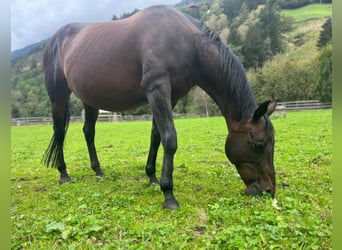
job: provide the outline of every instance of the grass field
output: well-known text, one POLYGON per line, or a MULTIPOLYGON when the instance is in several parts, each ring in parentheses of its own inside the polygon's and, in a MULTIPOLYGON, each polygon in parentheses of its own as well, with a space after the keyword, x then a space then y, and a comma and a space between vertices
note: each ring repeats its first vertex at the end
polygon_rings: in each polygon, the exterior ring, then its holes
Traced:
MULTIPOLYGON (((331 178, 332 164, 332 110, 289 112, 286 118, 274 116, 273 121, 276 132, 275 163, 277 176, 277 203, 268 196, 254 198, 243 195, 244 186, 234 167, 227 160, 224 153, 224 144, 227 131, 223 118, 201 118, 176 120, 179 141, 179 145, 175 160, 174 185, 176 197, 180 203, 180 209, 173 211, 162 209, 164 197, 158 186, 149 186, 144 170, 149 144, 150 122, 98 123, 96 141, 99 157, 105 174, 104 178, 95 177, 89 165, 86 146, 81 129, 83 124, 71 123, 68 133, 65 148, 65 156, 72 182, 62 185, 58 184, 59 176, 57 170, 44 168, 40 161, 50 139, 52 127, 47 125, 12 127, 11 165, 12 179, 11 184, 12 204, 11 212, 12 230, 12 249, 220 249, 332 249, 332 182, 331 178)), ((158 169, 160 173, 161 152, 158 157, 158 169)))
POLYGON ((285 16, 289 16, 294 18, 295 22, 298 23, 306 21, 312 19, 324 18, 325 17, 332 16, 332 4, 311 4, 300 8, 288 10, 283 10, 282 12, 285 16))

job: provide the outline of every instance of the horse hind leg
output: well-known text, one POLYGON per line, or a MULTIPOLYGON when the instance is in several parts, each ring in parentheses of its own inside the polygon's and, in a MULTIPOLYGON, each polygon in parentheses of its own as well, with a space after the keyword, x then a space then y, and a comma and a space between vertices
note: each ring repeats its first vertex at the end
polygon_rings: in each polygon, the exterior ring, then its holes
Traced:
POLYGON ((48 148, 45 152, 43 159, 44 164, 48 167, 50 166, 55 167, 59 170, 60 174, 60 183, 64 183, 70 181, 70 178, 67 172, 66 166, 64 158, 63 146, 66 133, 68 127, 69 119, 69 114, 68 110, 69 98, 68 98, 57 101, 59 102, 52 102, 52 109, 53 127, 54 133, 52 137, 48 148))
POLYGON ((100 164, 98 159, 95 145, 94 141, 95 135, 95 126, 98 116, 98 110, 93 108, 86 105, 84 105, 85 113, 85 121, 83 129, 84 134, 86 141, 91 164, 91 168, 93 169, 97 176, 103 176, 103 173, 100 167, 100 164))
POLYGON ((157 178, 156 177, 156 161, 158 150, 161 140, 160 135, 155 123, 154 118, 153 121, 151 133, 151 137, 150 148, 148 157, 145 170, 147 175, 148 175, 150 180, 150 184, 159 184, 159 182, 157 178))

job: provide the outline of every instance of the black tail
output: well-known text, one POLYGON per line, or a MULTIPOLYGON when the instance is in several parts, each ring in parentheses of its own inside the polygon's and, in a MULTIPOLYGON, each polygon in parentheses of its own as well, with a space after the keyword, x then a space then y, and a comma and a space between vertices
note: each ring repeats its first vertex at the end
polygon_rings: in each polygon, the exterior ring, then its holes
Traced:
POLYGON ((70 120, 69 105, 69 101, 65 107, 64 132, 63 130, 59 132, 55 131, 52 137, 49 145, 43 156, 42 160, 44 165, 47 167, 51 166, 52 167, 57 167, 64 163, 60 162, 62 161, 64 162, 63 149, 64 139, 67 132, 70 120))

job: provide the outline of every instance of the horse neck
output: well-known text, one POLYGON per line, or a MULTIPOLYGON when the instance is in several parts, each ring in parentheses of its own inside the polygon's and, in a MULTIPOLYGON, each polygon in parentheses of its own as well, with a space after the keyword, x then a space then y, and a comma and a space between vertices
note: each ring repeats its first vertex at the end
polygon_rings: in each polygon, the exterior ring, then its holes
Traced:
MULTIPOLYGON (((254 97, 251 92, 248 83, 244 70, 241 64, 231 52, 227 51, 223 51, 215 45, 210 45, 205 47, 206 48, 199 52, 200 64, 200 70, 199 74, 201 78, 198 85, 213 99, 220 109, 227 123, 228 129, 248 119, 257 106, 254 97), (230 53, 232 54, 224 54, 226 53, 230 53)), ((224 47, 224 50, 229 48, 224 47)))

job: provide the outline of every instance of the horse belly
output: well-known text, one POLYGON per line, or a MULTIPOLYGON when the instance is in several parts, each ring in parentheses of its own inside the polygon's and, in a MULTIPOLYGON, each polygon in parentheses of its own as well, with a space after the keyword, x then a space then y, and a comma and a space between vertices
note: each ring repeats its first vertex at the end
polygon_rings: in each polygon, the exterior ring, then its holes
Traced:
POLYGON ((128 76, 121 76, 117 74, 112 74, 109 73, 101 75, 107 77, 100 77, 94 78, 87 74, 83 75, 82 79, 68 81, 69 83, 69 87, 76 96, 84 103, 95 108, 109 110, 115 112, 123 111, 133 107, 137 106, 146 102, 146 97, 140 85, 140 79, 132 77, 132 75, 128 76))

